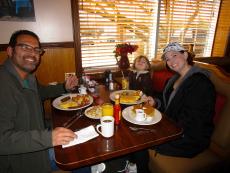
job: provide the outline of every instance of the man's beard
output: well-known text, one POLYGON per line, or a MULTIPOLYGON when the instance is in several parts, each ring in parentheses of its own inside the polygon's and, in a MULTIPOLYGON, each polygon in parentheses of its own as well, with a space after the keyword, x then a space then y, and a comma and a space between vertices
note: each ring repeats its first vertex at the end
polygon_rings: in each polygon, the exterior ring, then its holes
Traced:
POLYGON ((35 67, 31 68, 27 68, 18 64, 15 65, 21 70, 27 73, 33 73, 37 68, 37 66, 36 65, 32 65, 35 67))
POLYGON ((35 60, 37 59, 31 56, 23 56, 22 58, 23 60, 21 61, 22 63, 21 65, 20 62, 16 61, 14 61, 16 66, 21 70, 27 73, 33 73, 37 68, 39 64, 39 61, 35 60), (27 57, 31 58, 29 59, 34 59, 34 62, 33 62, 29 64, 27 64, 27 62, 28 61, 24 59, 27 57), (23 64, 23 61, 26 62, 26 63, 23 64))

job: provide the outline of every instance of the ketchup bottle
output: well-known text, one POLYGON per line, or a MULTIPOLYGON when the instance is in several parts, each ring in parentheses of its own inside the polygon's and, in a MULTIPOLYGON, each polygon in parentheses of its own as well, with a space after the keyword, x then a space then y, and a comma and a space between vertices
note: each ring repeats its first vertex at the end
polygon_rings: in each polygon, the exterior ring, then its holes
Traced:
POLYGON ((120 98, 120 97, 117 93, 117 95, 115 95, 115 99, 114 112, 115 125, 119 125, 120 124, 121 114, 120 98))

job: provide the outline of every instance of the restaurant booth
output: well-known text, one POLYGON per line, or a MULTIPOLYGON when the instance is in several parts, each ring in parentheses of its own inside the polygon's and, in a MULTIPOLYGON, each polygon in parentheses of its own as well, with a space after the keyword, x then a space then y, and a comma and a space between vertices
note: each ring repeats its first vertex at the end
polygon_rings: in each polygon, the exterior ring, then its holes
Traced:
MULTIPOLYGON (((155 155, 156 154, 153 150, 149 150, 150 159, 149 166, 152 173, 203 173, 207 172, 212 173, 217 172, 215 173, 225 172, 229 171, 230 159, 230 95, 230 76, 214 65, 203 63, 197 62, 194 64, 206 69, 211 72, 210 78, 214 85, 216 90, 217 96, 216 100, 215 113, 213 120, 214 121, 215 129, 212 136, 211 141, 209 148, 193 158, 182 158, 178 157, 164 156, 159 154, 155 155)), ((168 79, 173 74, 166 70, 165 64, 162 62, 153 62, 153 84, 155 91, 159 92, 162 91, 164 84, 168 79)))

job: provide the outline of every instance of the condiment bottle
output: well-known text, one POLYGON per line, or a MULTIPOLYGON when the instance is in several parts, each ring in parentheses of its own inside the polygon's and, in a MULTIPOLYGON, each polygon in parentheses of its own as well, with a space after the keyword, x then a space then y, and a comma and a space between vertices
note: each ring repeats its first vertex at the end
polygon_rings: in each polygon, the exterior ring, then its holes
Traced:
POLYGON ((86 86, 87 83, 86 76, 85 72, 83 70, 81 80, 83 86, 86 86))
POLYGON ((115 97, 114 112, 113 110, 114 114, 115 124, 118 125, 120 124, 121 114, 120 98, 119 94, 116 94, 115 97))
POLYGON ((110 91, 114 90, 114 84, 112 76, 112 72, 110 72, 109 75, 109 89, 110 91))
POLYGON ((109 87, 109 74, 111 73, 110 70, 106 70, 104 73, 105 83, 106 87, 110 88, 109 87))

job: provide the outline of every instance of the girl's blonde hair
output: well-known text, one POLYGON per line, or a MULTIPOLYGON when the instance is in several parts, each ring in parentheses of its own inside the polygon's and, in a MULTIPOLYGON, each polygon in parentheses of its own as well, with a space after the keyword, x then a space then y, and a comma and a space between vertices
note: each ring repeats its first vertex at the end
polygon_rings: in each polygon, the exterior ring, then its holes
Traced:
POLYGON ((144 59, 145 59, 145 60, 147 63, 147 67, 148 68, 144 69, 150 71, 151 67, 151 65, 148 58, 147 57, 143 55, 140 55, 136 57, 133 64, 133 69, 136 69, 135 65, 137 60, 144 59))

